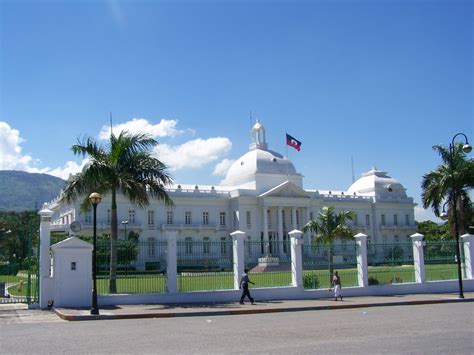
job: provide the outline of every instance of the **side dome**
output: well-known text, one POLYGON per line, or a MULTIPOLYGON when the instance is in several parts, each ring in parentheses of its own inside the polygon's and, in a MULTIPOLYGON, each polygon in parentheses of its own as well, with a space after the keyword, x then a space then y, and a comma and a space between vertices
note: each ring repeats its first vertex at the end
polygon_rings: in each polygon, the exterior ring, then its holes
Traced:
POLYGON ((352 184, 348 190, 349 194, 355 193, 364 196, 393 197, 407 198, 406 190, 399 181, 387 175, 387 173, 374 168, 368 172, 362 174, 360 179, 359 179, 352 184))
POLYGON ((225 181, 227 184, 236 183, 256 174, 294 175, 297 174, 296 170, 292 162, 280 154, 270 150, 255 149, 248 152, 234 162, 227 173, 225 181))

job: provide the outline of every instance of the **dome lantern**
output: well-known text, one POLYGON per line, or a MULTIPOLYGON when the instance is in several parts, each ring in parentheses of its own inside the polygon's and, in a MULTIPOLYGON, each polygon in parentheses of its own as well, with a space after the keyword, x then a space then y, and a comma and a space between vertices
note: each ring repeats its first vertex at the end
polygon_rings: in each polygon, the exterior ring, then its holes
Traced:
POLYGON ((266 137, 265 130, 264 126, 260 123, 258 119, 257 118, 255 125, 252 127, 251 132, 251 139, 250 150, 258 149, 262 149, 265 150, 268 148, 268 144, 266 142, 266 137))

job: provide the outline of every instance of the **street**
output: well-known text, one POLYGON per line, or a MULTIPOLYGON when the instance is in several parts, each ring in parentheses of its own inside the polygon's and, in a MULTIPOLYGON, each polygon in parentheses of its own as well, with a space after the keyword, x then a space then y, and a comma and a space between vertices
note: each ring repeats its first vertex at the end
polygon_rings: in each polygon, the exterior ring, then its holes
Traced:
POLYGON ((61 320, 51 313, 39 311, 18 311, 19 317, 11 313, 0 316, 0 354, 25 353, 228 353, 266 353, 271 354, 308 353, 443 353, 472 354, 474 347, 474 303, 453 303, 428 305, 380 307, 316 311, 228 316, 147 319, 70 322, 61 320))

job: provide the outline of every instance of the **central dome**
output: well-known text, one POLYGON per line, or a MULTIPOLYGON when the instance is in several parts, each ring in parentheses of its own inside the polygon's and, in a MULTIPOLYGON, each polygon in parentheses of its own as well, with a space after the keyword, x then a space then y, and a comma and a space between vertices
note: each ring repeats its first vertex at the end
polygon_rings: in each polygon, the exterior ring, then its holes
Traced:
POLYGON ((251 130, 251 142, 248 152, 234 162, 228 171, 224 183, 226 185, 244 189, 253 189, 257 193, 265 191, 278 185, 286 181, 290 181, 298 186, 302 187, 302 176, 296 172, 295 168, 291 161, 278 153, 268 149, 268 145, 266 139, 265 128, 258 120, 251 130))
POLYGON ((228 171, 225 179, 227 184, 237 183, 250 176, 256 174, 266 174, 289 175, 293 175, 297 174, 294 166, 291 161, 284 157, 280 154, 270 150, 255 149, 248 152, 234 162, 228 171))

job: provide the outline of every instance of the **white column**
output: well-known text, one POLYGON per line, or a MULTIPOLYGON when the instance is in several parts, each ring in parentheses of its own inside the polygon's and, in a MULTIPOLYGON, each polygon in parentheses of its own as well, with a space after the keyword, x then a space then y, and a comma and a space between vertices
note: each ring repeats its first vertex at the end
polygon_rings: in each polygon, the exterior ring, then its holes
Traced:
POLYGON ((166 231, 165 236, 167 240, 167 289, 168 293, 173 293, 177 292, 177 237, 178 231, 166 231))
POLYGON ((283 242, 283 226, 282 211, 282 207, 278 207, 278 229, 279 241, 282 242, 283 242))
POLYGON ((361 233, 357 233, 354 237, 358 246, 357 260, 358 278, 358 285, 361 287, 368 287, 368 274, 367 251, 367 235, 361 233))
POLYGON ((294 207, 293 206, 291 211, 292 215, 292 222, 293 220, 292 226, 293 230, 297 230, 296 215, 296 208, 294 207))
POLYGON ((240 289, 240 276, 244 273, 245 263, 245 253, 244 242, 246 233, 238 230, 231 233, 230 234, 233 240, 233 253, 234 285, 234 289, 240 289))
POLYGON ((474 279, 474 235, 470 234, 465 234, 461 236, 461 237, 464 247, 464 263, 465 277, 468 279, 474 279))
POLYGON ((303 275, 302 252, 302 247, 303 241, 302 236, 302 232, 298 230, 294 229, 289 233, 291 240, 291 254, 292 276, 292 286, 297 287, 303 287, 303 275))
POLYGON ((48 301, 53 298, 53 284, 50 272, 51 263, 50 256, 50 244, 51 222, 51 218, 54 212, 44 206, 42 210, 37 213, 41 216, 40 229, 40 266, 39 264, 40 272, 40 276, 39 285, 40 289, 39 296, 39 300, 40 308, 48 308, 48 301))
POLYGON ((263 206, 263 234, 265 254, 268 255, 269 253, 269 234, 268 225, 267 206, 263 206))
POLYGON ((425 271, 424 260, 423 239, 424 235, 416 233, 411 236, 413 247, 414 270, 415 274, 415 282, 420 283, 425 282, 425 271))
MULTIPOLYGON (((306 207, 306 223, 310 221, 310 217, 311 207, 307 206, 309 207, 306 207)), ((306 242, 309 243, 311 242, 310 238, 311 232, 308 230, 305 234, 306 242)))

